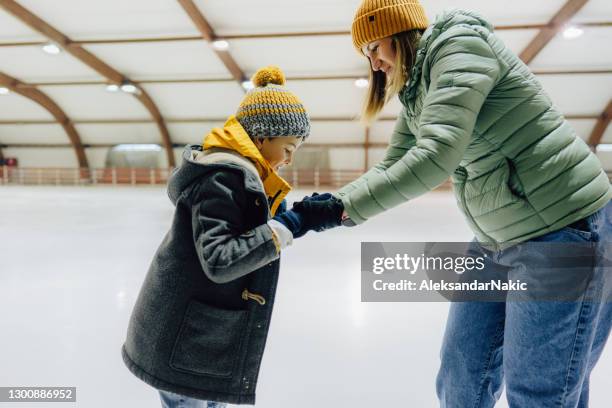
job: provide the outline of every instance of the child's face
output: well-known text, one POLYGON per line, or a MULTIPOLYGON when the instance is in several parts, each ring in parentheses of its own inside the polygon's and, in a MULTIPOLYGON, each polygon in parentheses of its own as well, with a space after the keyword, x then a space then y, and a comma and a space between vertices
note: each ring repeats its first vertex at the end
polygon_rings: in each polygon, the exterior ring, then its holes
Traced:
POLYGON ((262 155, 274 169, 276 171, 285 165, 291 164, 295 151, 301 146, 302 138, 298 137, 290 137, 284 136, 282 137, 267 138, 261 139, 256 139, 254 142, 257 147, 260 151, 262 155))

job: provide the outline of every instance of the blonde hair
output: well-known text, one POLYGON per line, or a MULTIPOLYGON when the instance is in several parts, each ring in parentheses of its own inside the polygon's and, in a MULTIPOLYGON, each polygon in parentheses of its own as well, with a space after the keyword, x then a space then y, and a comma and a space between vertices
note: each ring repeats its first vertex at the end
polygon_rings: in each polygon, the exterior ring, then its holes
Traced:
POLYGON ((388 82, 384 72, 380 71, 373 71, 370 64, 369 85, 365 101, 362 112, 362 120, 367 124, 371 123, 389 100, 398 94, 409 79, 409 73, 414 63, 419 42, 424 31, 420 29, 416 29, 398 33, 391 36, 393 49, 397 52, 396 53, 393 70, 388 82))

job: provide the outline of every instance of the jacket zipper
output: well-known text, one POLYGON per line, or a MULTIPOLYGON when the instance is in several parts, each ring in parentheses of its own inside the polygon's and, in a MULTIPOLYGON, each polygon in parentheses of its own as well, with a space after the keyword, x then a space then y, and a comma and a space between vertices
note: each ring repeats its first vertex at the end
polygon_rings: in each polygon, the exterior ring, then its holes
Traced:
POLYGON ((485 233, 484 232, 477 223, 468 208, 465 198, 465 188, 467 181, 467 173, 463 168, 461 171, 465 177, 462 187, 461 196, 461 204, 464 210, 467 214, 472 222, 480 232, 483 235, 492 242, 496 249, 498 248, 498 243, 485 233))

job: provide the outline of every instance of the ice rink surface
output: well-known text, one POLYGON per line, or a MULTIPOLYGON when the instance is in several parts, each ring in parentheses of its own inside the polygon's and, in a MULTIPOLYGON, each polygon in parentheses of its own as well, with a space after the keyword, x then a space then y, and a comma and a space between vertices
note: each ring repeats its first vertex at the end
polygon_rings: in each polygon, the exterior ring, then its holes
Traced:
MULTIPOLYGON (((0 188, 0 311, 2 324, 0 342, 0 386, 77 386, 77 403, 29 404, 38 407, 78 407, 87 408, 160 407, 156 391, 133 376, 124 366, 120 354, 131 309, 153 254, 170 225, 173 209, 163 187, 37 187, 5 186, 0 188)), ((364 407, 437 407, 434 384, 438 365, 438 355, 448 307, 447 303, 360 303, 360 241, 466 241, 472 238, 450 192, 434 192, 380 215, 362 226, 308 234, 285 251, 269 337, 260 373, 256 406, 262 408, 364 407)), ((591 408, 610 407, 609 388, 612 383, 612 354, 609 343, 591 379, 591 408)), ((289 202, 302 197, 305 191, 290 194, 289 202)), ((1 407, 21 407, 27 404, 0 404, 1 407)), ((504 395, 497 407, 507 407, 504 395)))

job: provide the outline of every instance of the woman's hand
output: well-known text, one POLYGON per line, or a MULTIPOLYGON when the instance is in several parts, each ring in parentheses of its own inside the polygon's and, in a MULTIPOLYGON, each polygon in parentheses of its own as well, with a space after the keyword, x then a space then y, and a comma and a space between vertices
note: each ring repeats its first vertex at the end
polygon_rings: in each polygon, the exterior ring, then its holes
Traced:
POLYGON ((292 210, 302 216, 302 227, 304 231, 312 230, 320 232, 332 228, 339 226, 341 224, 344 207, 341 200, 328 193, 320 195, 315 193, 310 197, 305 197, 303 201, 294 203, 292 210))

